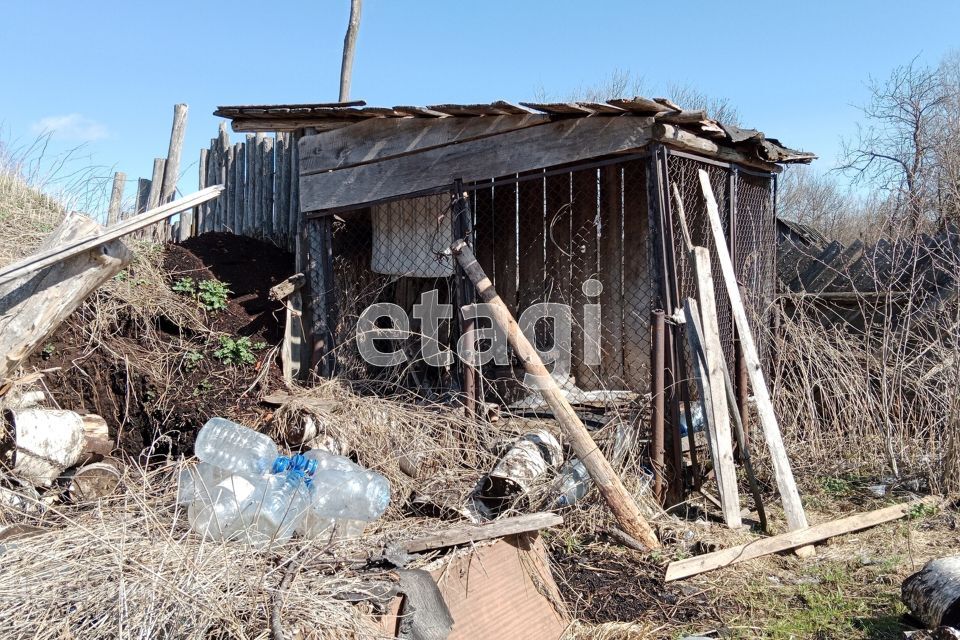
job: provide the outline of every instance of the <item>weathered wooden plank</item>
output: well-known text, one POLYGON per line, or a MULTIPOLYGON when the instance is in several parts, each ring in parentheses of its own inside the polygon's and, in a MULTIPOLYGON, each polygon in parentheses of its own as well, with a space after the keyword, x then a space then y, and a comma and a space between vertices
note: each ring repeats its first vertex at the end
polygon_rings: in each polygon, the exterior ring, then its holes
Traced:
MULTIPOLYGON (((216 139, 211 139, 209 150, 207 156, 207 175, 206 184, 209 186, 218 184, 217 159, 217 150, 216 139)), ((207 233, 213 229, 215 221, 220 205, 220 197, 219 199, 209 202, 207 208, 207 214, 204 219, 204 225, 199 229, 199 233, 207 233)))
POLYGON ((512 535, 537 531, 541 529, 560 525, 564 521, 561 515, 549 512, 543 512, 504 518, 484 524, 456 525, 437 533, 419 537, 409 541, 403 545, 407 553, 415 553, 482 541, 512 535))
POLYGON ((415 118, 366 120, 350 126, 301 138, 299 145, 301 175, 351 167, 456 143, 479 139, 505 132, 548 123, 550 118, 542 115, 530 114, 473 118, 453 118, 431 119, 415 118))
POLYGON ((859 240, 855 240, 850 246, 845 249, 817 275, 808 280, 805 288, 807 292, 821 292, 826 290, 834 281, 847 279, 848 267, 862 255, 864 244, 859 240))
POLYGON ((920 504, 932 504, 936 502, 933 497, 892 506, 861 514, 854 515, 775 536, 762 538, 752 542, 668 564, 664 581, 667 582, 684 578, 777 552, 798 548, 833 537, 864 529, 904 517, 920 504))
POLYGON ((544 301, 544 282, 545 246, 544 223, 544 179, 541 172, 537 172, 535 178, 518 181, 518 248, 521 258, 518 265, 518 293, 517 312, 521 314, 530 305, 544 301))
POLYGON ((572 201, 571 208, 571 299, 573 324, 572 339, 572 374, 578 387, 585 390, 599 389, 599 335, 588 326, 589 315, 584 308, 585 304, 595 305, 598 301, 596 296, 588 297, 584 290, 584 282, 596 277, 598 269, 598 201, 598 189, 599 183, 598 170, 593 168, 573 172, 571 178, 572 201))
POLYGON ((261 237, 267 239, 274 236, 274 217, 273 213, 274 205, 274 137, 266 136, 263 142, 262 174, 263 186, 262 192, 263 222, 261 229, 261 237))
POLYGON ((229 132, 228 128, 225 122, 220 123, 216 146, 217 150, 217 166, 219 183, 225 187, 225 190, 219 201, 220 205, 218 209, 213 231, 218 231, 222 230, 225 222, 231 214, 230 208, 231 204, 230 199, 228 157, 228 150, 230 149, 229 132))
POLYGON ((122 172, 115 172, 112 185, 111 195, 108 208, 107 225, 110 226, 117 223, 120 218, 123 193, 126 180, 126 175, 122 172))
MULTIPOLYGON (((136 201, 134 213, 135 215, 147 210, 147 204, 152 180, 144 178, 138 178, 136 201)), ((203 188, 207 185, 201 185, 200 189, 203 188)))
MULTIPOLYGON (((545 232, 546 236, 545 261, 546 300, 551 303, 570 304, 571 266, 570 244, 571 240, 571 177, 569 173, 547 175, 545 183, 545 232)), ((554 333, 545 341, 551 345, 550 349, 558 356, 570 353, 569 335, 554 333)), ((555 364, 551 369, 556 372, 555 364)))
POLYGON ((261 237, 264 217, 263 200, 263 163, 264 141, 267 136, 263 133, 257 133, 254 138, 253 149, 253 193, 254 215, 252 221, 251 228, 246 235, 257 238, 261 237))
POLYGON ((29 256, 17 262, 3 267, 0 271, 0 285, 22 276, 31 273, 122 237, 204 202, 216 197, 222 188, 214 186, 203 190, 128 219, 94 236, 86 236, 29 256))
POLYGON ((644 118, 585 118, 561 121, 434 149, 411 155, 332 172, 301 176, 301 206, 304 211, 314 211, 370 202, 445 186, 460 178, 468 182, 621 152, 634 151, 649 143, 649 132, 644 118))
POLYGON ((624 381, 628 388, 639 392, 649 389, 650 337, 650 322, 655 284, 650 270, 649 239, 649 213, 646 168, 647 159, 639 159, 623 164, 623 236, 624 240, 623 265, 623 357, 624 381))
POLYGON ((612 105, 621 108, 632 113, 643 115, 653 115, 670 110, 670 109, 652 100, 641 97, 636 97, 627 99, 613 99, 606 101, 612 105))
POLYGON ((598 278, 604 287, 600 297, 601 311, 601 379, 606 388, 622 388, 624 375, 623 366, 623 286, 622 282, 624 249, 623 235, 622 197, 623 193, 622 169, 618 164, 600 168, 600 210, 599 271, 598 278))
POLYGON ((245 182, 244 178, 245 164, 245 145, 241 142, 236 142, 233 147, 234 151, 233 174, 233 185, 235 209, 229 225, 229 230, 231 233, 238 234, 245 215, 245 182))
POLYGON ((225 190, 224 199, 226 203, 223 214, 217 221, 215 231, 221 232, 232 226, 232 220, 236 214, 235 187, 234 183, 235 171, 234 163, 235 161, 235 154, 233 146, 231 145, 224 150, 224 184, 225 190))
POLYGON ((501 297, 512 313, 516 314, 517 306, 517 250, 516 183, 511 181, 515 176, 504 177, 505 182, 495 186, 493 190, 493 226, 496 237, 494 253, 495 257, 495 285, 501 297))
POLYGON ((475 254, 485 272, 491 275, 496 286, 495 261, 496 248, 494 221, 493 196, 493 188, 489 186, 484 186, 473 191, 473 206, 474 216, 473 221, 475 254))
POLYGON ((351 125, 358 122, 357 118, 348 117, 342 118, 314 119, 307 116, 284 118, 272 118, 268 119, 249 117, 237 117, 232 120, 231 127, 233 131, 247 133, 292 132, 310 127, 318 131, 328 131, 351 125))
MULTIPOLYGON (((764 433, 789 528, 793 531, 807 527, 807 520, 783 441, 764 376, 758 353, 730 256, 727 250, 723 227, 715 197, 707 173, 701 169, 698 173, 706 203, 712 235, 724 280, 756 404, 756 408, 764 433)), ((811 552, 801 551, 807 555, 811 552)))
MULTIPOLYGON (((710 407, 713 413, 710 423, 715 444, 716 457, 714 461, 724 520, 730 528, 739 528, 741 524, 739 497, 736 469, 734 464, 730 415, 724 384, 723 369, 726 365, 717 318, 716 299, 711 268, 709 251, 703 247, 694 247, 690 253, 692 265, 697 284, 697 294, 702 335, 698 336, 703 352, 706 378, 703 382, 703 388, 710 393, 710 407)), ((694 327, 688 326, 686 331, 695 331, 694 327)))
POLYGON ((256 154, 256 139, 254 134, 250 133, 245 136, 244 149, 245 164, 244 201, 244 220, 241 229, 237 232, 243 235, 249 235, 254 226, 256 213, 255 184, 256 186, 256 166, 255 162, 256 154))
POLYGON ((279 132, 276 136, 275 162, 276 166, 275 185, 275 217, 276 221, 275 230, 275 241, 281 246, 285 246, 289 232, 289 180, 291 148, 290 141, 290 134, 279 132))
POLYGON ((575 115, 580 116, 593 114, 595 111, 575 102, 541 103, 521 102, 522 106, 551 115, 575 115))
POLYGON ((837 241, 833 241, 827 246, 825 250, 810 263, 805 270, 798 275, 797 282, 798 289, 794 289, 791 283, 791 290, 812 292, 813 290, 809 288, 812 281, 821 276, 823 272, 829 270, 832 265, 834 260, 842 254, 843 245, 837 241))
MULTIPOLYGON (((166 160, 162 158, 155 158, 151 180, 151 188, 147 200, 147 204, 148 210, 157 208, 161 202, 161 192, 163 184, 164 168, 166 160)), ((157 230, 153 228, 146 228, 140 235, 146 239, 157 239, 157 230)))
POLYGON ((290 171, 288 186, 290 195, 289 208, 287 213, 290 232, 288 236, 288 251, 296 254, 297 248, 297 241, 301 232, 300 226, 302 218, 299 202, 299 154, 297 150, 299 146, 299 134, 291 133, 291 142, 290 171))

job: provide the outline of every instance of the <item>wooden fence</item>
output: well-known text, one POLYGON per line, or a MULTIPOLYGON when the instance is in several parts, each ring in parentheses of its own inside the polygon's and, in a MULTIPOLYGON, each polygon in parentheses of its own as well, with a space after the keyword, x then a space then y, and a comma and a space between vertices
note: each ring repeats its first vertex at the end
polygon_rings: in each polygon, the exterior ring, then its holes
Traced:
POLYGON ((299 209, 297 159, 295 136, 287 132, 247 134, 244 141, 231 144, 226 123, 221 123, 218 137, 211 140, 210 148, 201 150, 199 165, 199 188, 220 184, 226 188, 220 197, 182 216, 180 222, 175 223, 174 239, 183 241, 193 236, 210 232, 228 232, 268 241, 292 252, 295 248, 297 232, 303 219, 299 209))
MULTIPOLYGON (((293 252, 296 247, 296 238, 303 221, 299 208, 298 158, 296 151, 296 135, 287 132, 247 134, 244 141, 231 143, 227 123, 221 123, 218 136, 211 140, 210 148, 201 150, 199 161, 199 189, 218 184, 225 187, 220 197, 168 221, 156 225, 139 233, 139 238, 162 242, 181 242, 197 235, 210 232, 228 232, 264 240, 293 252)), ((107 218, 108 227, 131 215, 135 215, 175 199, 188 106, 179 103, 174 110, 174 118, 167 158, 155 158, 151 178, 137 178, 136 198, 134 206, 126 211, 122 210, 122 199, 127 178, 124 172, 115 172, 107 218)))

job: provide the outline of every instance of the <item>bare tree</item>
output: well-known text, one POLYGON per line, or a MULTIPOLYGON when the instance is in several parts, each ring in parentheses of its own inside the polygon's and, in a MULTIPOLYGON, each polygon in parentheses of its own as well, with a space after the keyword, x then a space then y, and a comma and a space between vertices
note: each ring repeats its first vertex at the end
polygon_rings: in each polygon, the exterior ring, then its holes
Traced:
POLYGON ((340 80, 339 102, 345 102, 349 100, 353 61, 359 27, 361 16, 362 0, 351 0, 351 8, 348 26, 344 41, 344 44, 340 80))
POLYGON ((852 176, 855 182, 863 182, 889 195, 906 213, 907 221, 916 230, 930 214, 936 211, 935 195, 938 173, 935 149, 939 132, 937 124, 949 99, 938 70, 919 65, 915 59, 906 65, 898 67, 883 81, 871 79, 869 86, 871 95, 869 103, 861 108, 867 123, 859 126, 854 139, 844 141, 844 159, 840 169, 852 176))

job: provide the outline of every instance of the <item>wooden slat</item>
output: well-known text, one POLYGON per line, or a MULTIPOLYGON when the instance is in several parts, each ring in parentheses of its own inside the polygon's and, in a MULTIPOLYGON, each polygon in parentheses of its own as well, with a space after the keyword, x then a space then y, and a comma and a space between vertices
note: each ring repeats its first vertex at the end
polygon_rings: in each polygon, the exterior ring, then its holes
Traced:
POLYGON ((798 275, 798 289, 792 289, 798 291, 805 291, 812 292, 813 290, 809 288, 811 283, 832 265, 834 260, 842 255, 843 245, 837 241, 833 241, 828 245, 826 249, 809 264, 805 270, 798 275))
POLYGON ((686 124, 699 123, 707 120, 707 115, 705 111, 701 110, 683 110, 679 111, 670 111, 656 115, 657 122, 665 122, 673 124, 686 124))
POLYGON ((117 223, 120 219, 121 207, 126 178, 125 172, 115 172, 112 187, 108 210, 107 225, 111 226, 117 223))
POLYGON ((301 175, 350 167, 418 152, 450 144, 483 138, 504 132, 549 123, 547 115, 516 115, 475 118, 446 118, 437 120, 417 118, 369 120, 346 127, 302 138, 299 148, 301 175))
POLYGON ((310 109, 317 108, 346 107, 361 107, 366 105, 366 101, 361 100, 338 102, 324 103, 308 103, 265 105, 240 105, 218 106, 212 115, 222 117, 232 117, 251 110, 264 111, 271 109, 278 110, 310 109))
POLYGON ((707 173, 701 169, 698 173, 707 208, 714 245, 719 260, 733 315, 756 404, 756 410, 762 425, 789 528, 793 530, 805 528, 807 524, 805 512, 801 501, 765 380, 756 346, 732 263, 728 251, 718 208, 707 173))
POLYGON ((623 225, 621 202, 622 196, 622 169, 617 164, 600 168, 600 240, 599 279, 604 287, 600 298, 601 310, 601 379, 606 388, 620 388, 623 384, 623 316, 622 260, 624 251, 622 239, 623 225))
POLYGON ((262 237, 266 239, 271 237, 274 231, 273 204, 274 187, 273 183, 274 175, 274 140, 271 136, 263 139, 261 174, 260 178, 263 182, 262 197, 263 220, 260 231, 262 237))
POLYGON ((518 183, 518 246, 521 258, 518 267, 518 313, 521 313, 532 304, 545 301, 543 294, 544 290, 544 246, 545 242, 544 231, 544 180, 541 173, 539 178, 523 180, 518 183))
POLYGON ((495 258, 495 285, 502 299, 512 313, 517 314, 517 250, 516 183, 511 181, 516 176, 506 176, 504 182, 495 186, 493 192, 493 226, 495 234, 494 250, 495 258))
POLYGON ((668 565, 664 581, 667 582, 688 577, 774 553, 804 546, 830 538, 871 527, 904 517, 919 505, 937 503, 933 497, 892 506, 862 514, 858 514, 816 525, 800 530, 761 539, 711 553, 675 562, 668 565))
POLYGON ((424 107, 405 105, 401 105, 399 106, 394 106, 393 109, 398 112, 412 116, 431 118, 442 118, 449 117, 447 114, 424 107))
POLYGON ((407 553, 415 553, 482 541, 512 535, 531 532, 562 524, 563 518, 556 513, 543 512, 500 519, 489 523, 476 525, 470 524, 452 526, 444 531, 416 538, 403 545, 407 553))
POLYGON ((621 152, 634 151, 643 147, 649 142, 649 132, 641 118, 583 118, 552 123, 435 149, 412 155, 338 171, 301 177, 301 206, 304 211, 315 211, 365 203, 450 185, 456 177, 468 182, 621 152))
POLYGON ((259 132, 294 131, 310 127, 318 131, 327 131, 355 124, 359 118, 335 118, 313 119, 309 116, 301 116, 299 117, 262 119, 243 117, 234 118, 231 123, 232 130, 236 132, 259 132))
POLYGON ((598 362, 593 357, 599 349, 599 341, 589 341, 587 337, 593 333, 586 325, 584 304, 597 304, 599 298, 588 298, 583 291, 583 283, 597 276, 598 244, 597 218, 598 214, 598 170, 594 168, 572 172, 571 251, 572 255, 571 276, 571 287, 573 327, 572 336, 572 374, 578 387, 585 390, 593 390, 600 387, 598 362))
POLYGON ((551 115, 576 115, 578 116, 589 115, 596 112, 578 103, 573 102, 543 103, 521 102, 522 106, 551 115))
POLYGON ((494 265, 495 247, 495 236, 493 206, 493 190, 491 186, 478 188, 473 192, 474 204, 474 215, 473 226, 475 234, 474 241, 475 254, 485 272, 495 277, 494 265))
POLYGON ((123 237, 157 222, 164 220, 175 214, 216 197, 223 189, 219 186, 213 186, 167 204, 152 209, 142 214, 132 217, 97 235, 81 238, 27 257, 0 269, 0 285, 43 268, 52 265, 116 239, 123 237))
POLYGON ((651 343, 650 322, 653 300, 654 279, 650 270, 649 239, 649 216, 646 165, 646 159, 637 159, 623 165, 624 198, 623 211, 624 246, 623 261, 623 357, 624 381, 629 389, 643 392, 649 389, 649 370, 651 343))
POLYGON ((635 97, 628 99, 613 99, 606 101, 611 105, 621 108, 632 113, 644 115, 653 115, 671 110, 652 100, 641 97, 635 97))

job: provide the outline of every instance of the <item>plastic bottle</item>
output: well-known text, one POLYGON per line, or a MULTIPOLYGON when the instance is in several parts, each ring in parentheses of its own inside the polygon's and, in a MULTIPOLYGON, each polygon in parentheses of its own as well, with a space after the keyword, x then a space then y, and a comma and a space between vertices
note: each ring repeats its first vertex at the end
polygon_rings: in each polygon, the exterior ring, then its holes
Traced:
POLYGON ((255 493, 256 485, 240 475, 232 475, 211 487, 197 485, 197 497, 188 508, 188 520, 192 529, 203 536, 216 540, 223 540, 234 532, 241 511, 255 493))
POLYGON ((309 501, 303 472, 299 470, 292 470, 282 475, 272 475, 262 479, 257 485, 253 498, 246 503, 231 532, 237 534, 253 546, 261 548, 284 542, 290 538, 309 506, 309 501))
POLYGON ((382 475, 365 469, 346 458, 318 450, 310 450, 304 456, 317 462, 317 469, 312 477, 309 490, 310 507, 298 527, 298 532, 305 537, 314 539, 331 537, 335 532, 339 538, 359 536, 367 523, 380 517, 387 508, 390 498, 390 482, 382 475))
POLYGON ((560 507, 570 506, 579 500, 589 491, 591 480, 588 472, 581 460, 573 458, 562 467, 559 476, 560 480, 556 505, 560 507))
POLYGON ((207 498, 215 486, 230 475, 228 471, 207 463, 202 462, 182 468, 179 475, 177 499, 178 504, 189 504, 200 498, 207 498))
POLYGON ((200 460, 251 480, 255 480, 270 471, 279 454, 278 448, 270 437, 223 418, 216 417, 210 419, 199 432, 195 445, 195 453, 200 460))

